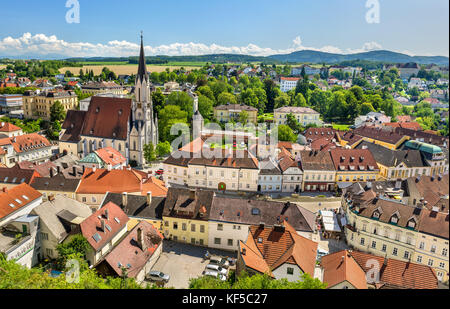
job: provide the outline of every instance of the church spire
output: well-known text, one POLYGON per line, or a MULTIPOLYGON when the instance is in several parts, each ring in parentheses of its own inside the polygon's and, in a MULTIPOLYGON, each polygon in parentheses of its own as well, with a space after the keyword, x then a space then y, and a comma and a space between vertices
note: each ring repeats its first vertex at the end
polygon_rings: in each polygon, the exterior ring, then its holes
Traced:
POLYGON ((139 64, 137 78, 139 78, 142 82, 145 78, 146 81, 148 81, 148 76, 146 67, 146 63, 144 51, 143 38, 143 33, 141 30, 141 43, 139 60, 139 64))

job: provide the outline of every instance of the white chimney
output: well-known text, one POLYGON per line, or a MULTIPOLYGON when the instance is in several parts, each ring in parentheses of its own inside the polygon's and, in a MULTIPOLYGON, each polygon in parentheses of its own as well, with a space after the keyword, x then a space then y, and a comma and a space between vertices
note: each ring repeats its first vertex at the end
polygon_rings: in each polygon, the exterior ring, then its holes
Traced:
POLYGON ((139 227, 137 230, 137 240, 138 246, 142 249, 140 250, 145 251, 146 249, 146 245, 144 239, 144 233, 142 229, 142 228, 139 227))
POLYGON ((93 168, 93 172, 96 172, 96 168, 97 169, 95 165, 93 168))
POLYGON ((103 232, 107 232, 106 231, 105 221, 102 219, 100 219, 101 223, 101 228, 103 232))
POLYGON ((124 208, 125 206, 126 208, 128 199, 127 196, 127 192, 123 192, 122 195, 122 204, 124 208))
POLYGON ((112 165, 110 164, 107 165, 107 170, 110 171, 112 170, 112 165))
POLYGON ((148 192, 147 193, 147 204, 150 205, 152 201, 152 192, 150 191, 148 192))

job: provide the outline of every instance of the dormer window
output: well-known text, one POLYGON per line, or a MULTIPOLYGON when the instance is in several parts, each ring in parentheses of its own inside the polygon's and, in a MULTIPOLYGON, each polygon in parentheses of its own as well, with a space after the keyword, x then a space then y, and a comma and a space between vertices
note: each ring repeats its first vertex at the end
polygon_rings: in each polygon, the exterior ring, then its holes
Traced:
POLYGON ((414 219, 410 219, 412 220, 409 220, 407 226, 410 228, 414 229, 416 225, 416 221, 415 223, 414 219))
POLYGON ((390 222, 394 224, 397 224, 398 223, 398 219, 397 215, 393 215, 391 218, 390 222))
POLYGON ((380 214, 379 211, 376 210, 376 212, 375 210, 372 216, 374 218, 379 219, 380 218, 380 214))

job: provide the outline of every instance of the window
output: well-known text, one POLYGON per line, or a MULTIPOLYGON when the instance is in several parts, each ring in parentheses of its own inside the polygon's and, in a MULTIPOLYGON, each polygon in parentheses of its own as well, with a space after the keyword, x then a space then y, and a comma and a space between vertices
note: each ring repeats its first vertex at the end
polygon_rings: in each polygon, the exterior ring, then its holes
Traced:
POLYGON ((287 274, 289 275, 293 275, 294 273, 294 269, 291 267, 287 267, 287 274))
POLYGON ((436 247, 437 246, 433 245, 432 244, 430 252, 431 251, 433 253, 437 252, 436 251, 436 247))
POLYGON ((372 243, 371 247, 374 249, 376 249, 376 241, 372 241, 372 243))
POLYGON ((53 250, 49 248, 46 248, 46 252, 47 256, 52 257, 53 255, 53 250))
POLYGON ((420 242, 419 247, 419 249, 424 249, 425 245, 425 243, 424 242, 420 242))
POLYGON ((175 222, 173 224, 173 229, 176 230, 178 229, 178 224, 179 223, 175 222))
POLYGON ((386 252, 387 247, 385 246, 387 245, 383 244, 382 247, 381 251, 384 252, 386 252))
POLYGON ((82 197, 82 202, 86 203, 87 201, 86 197, 82 197))
POLYGON ((217 230, 222 231, 223 231, 223 224, 218 224, 217 226, 217 230))
POLYGON ((418 256, 417 258, 417 262, 420 263, 422 262, 422 256, 418 256))
POLYGON ((440 262, 439 267, 441 268, 445 268, 445 263, 444 262, 440 262))
POLYGON ((395 248, 394 247, 392 255, 393 254, 395 256, 397 256, 398 252, 398 250, 399 249, 395 248))
POLYGON ((362 245, 364 245, 365 241, 365 239, 363 238, 361 238, 360 243, 362 245))
POLYGON ((433 261, 434 260, 430 259, 428 261, 428 266, 433 266, 433 261))
POLYGON ((46 233, 41 233, 41 238, 44 240, 48 240, 48 234, 46 233))
POLYGON ((442 251, 442 255, 445 256, 447 256, 448 253, 448 249, 446 248, 445 247, 442 251))
POLYGON ((204 245, 204 243, 203 239, 200 239, 199 242, 200 245, 204 245))
POLYGON ((194 232, 196 231, 196 227, 195 224, 191 224, 191 231, 194 232))
POLYGON ((228 246, 233 246, 233 239, 228 239, 228 243, 227 241, 228 246))
POLYGON ((396 224, 398 223, 398 217, 395 215, 391 217, 391 223, 396 224))
POLYGON ((169 226, 169 222, 167 221, 164 222, 164 223, 167 228, 169 226))
POLYGON ((195 244, 195 238, 191 238, 191 244, 195 244))
POLYGON ((221 244, 221 239, 219 238, 214 238, 214 244, 219 245, 221 244))
POLYGON ((200 232, 203 233, 205 232, 205 228, 204 225, 200 225, 200 232))
POLYGON ((410 256, 408 251, 405 251, 404 253, 404 257, 405 259, 409 259, 409 255, 410 256))
POLYGON ((187 230, 187 226, 186 223, 182 223, 182 230, 185 231, 187 230))

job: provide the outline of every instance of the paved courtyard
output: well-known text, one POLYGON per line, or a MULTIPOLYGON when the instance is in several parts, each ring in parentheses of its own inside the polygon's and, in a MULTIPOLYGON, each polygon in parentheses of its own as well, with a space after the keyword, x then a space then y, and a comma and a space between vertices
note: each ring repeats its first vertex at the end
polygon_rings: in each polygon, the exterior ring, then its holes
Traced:
POLYGON ((163 251, 158 260, 153 267, 152 270, 160 271, 170 276, 170 281, 164 286, 180 289, 188 288, 189 284, 189 279, 200 277, 208 262, 203 260, 203 257, 207 249, 212 255, 236 258, 236 253, 224 251, 178 243, 172 241, 164 240, 163 251))

